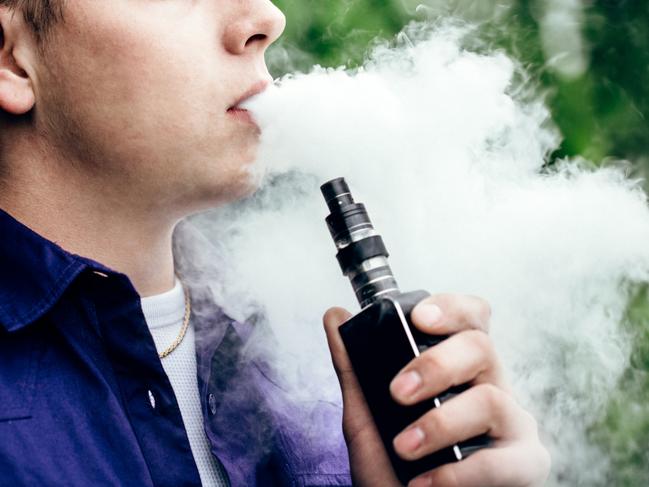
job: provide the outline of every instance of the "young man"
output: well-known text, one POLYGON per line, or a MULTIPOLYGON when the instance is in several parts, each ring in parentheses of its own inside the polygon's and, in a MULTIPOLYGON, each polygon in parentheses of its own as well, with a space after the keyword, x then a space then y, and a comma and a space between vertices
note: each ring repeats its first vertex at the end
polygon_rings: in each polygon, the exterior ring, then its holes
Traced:
MULTIPOLYGON (((256 365, 239 360, 247 325, 234 322, 194 289, 190 301, 175 278, 171 233, 179 220, 194 212, 234 200, 254 191, 246 170, 257 148, 258 129, 237 105, 270 83, 263 52, 283 32, 284 16, 267 0, 0 0, 0 270, 0 484, 5 485, 159 485, 349 485, 388 486, 397 484, 335 329, 349 314, 335 307, 324 316, 332 356, 343 391, 345 445, 320 447, 300 431, 288 430, 284 416, 265 406, 275 387, 256 365), (190 305, 207 306, 208 312, 192 315, 190 305)), ((511 397, 486 332, 489 318, 488 306, 477 298, 443 295, 429 298, 414 311, 413 320, 424 331, 454 335, 412 362, 391 383, 395 400, 408 405, 422 401, 455 384, 472 382, 473 388, 427 414, 394 439, 396 449, 405 459, 413 459, 484 432, 494 437, 493 447, 424 475, 413 485, 458 486, 525 486, 542 484, 549 470, 548 454, 539 442, 534 421, 511 397)), ((330 406, 320 413, 337 430, 337 411, 330 406)))

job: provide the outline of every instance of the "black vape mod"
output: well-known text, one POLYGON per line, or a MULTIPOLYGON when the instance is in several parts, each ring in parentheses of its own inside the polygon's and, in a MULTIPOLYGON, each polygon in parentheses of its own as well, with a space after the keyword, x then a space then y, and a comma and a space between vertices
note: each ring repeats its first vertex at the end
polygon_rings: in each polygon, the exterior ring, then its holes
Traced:
POLYGON ((454 387, 437 397, 413 406, 401 406, 392 399, 389 389, 391 381, 403 367, 429 347, 433 346, 447 337, 424 334, 411 325, 410 314, 417 303, 430 295, 424 291, 401 293, 388 263, 388 253, 381 237, 376 233, 363 203, 355 203, 344 178, 337 178, 322 185, 321 190, 330 211, 326 221, 338 252, 336 256, 344 275, 349 278, 362 310, 340 326, 339 330, 366 400, 398 478, 404 484, 418 475, 441 465, 461 460, 489 443, 489 438, 484 435, 434 453, 420 460, 408 461, 401 459, 393 449, 392 442, 396 435, 432 408, 440 407, 445 401, 465 390, 467 386, 454 387))

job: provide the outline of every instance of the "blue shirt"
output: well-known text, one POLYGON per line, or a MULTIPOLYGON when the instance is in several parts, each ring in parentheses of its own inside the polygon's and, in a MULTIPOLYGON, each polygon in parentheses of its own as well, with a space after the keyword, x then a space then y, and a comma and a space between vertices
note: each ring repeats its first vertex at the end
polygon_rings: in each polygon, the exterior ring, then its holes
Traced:
MULTIPOLYGON (((0 485, 15 486, 199 486, 200 480, 174 393, 159 358, 141 309, 140 298, 128 278, 91 260, 67 252, 36 234, 0 209, 0 485)), ((250 333, 250 325, 234 321, 212 302, 207 293, 192 289, 194 313, 199 387, 206 433, 214 455, 223 466, 232 486, 329 486, 350 485, 348 458, 341 431, 341 407, 324 402, 309 410, 309 420, 298 426, 287 418, 297 417, 299 406, 287 399, 264 364, 247 359, 241 350, 250 333)))

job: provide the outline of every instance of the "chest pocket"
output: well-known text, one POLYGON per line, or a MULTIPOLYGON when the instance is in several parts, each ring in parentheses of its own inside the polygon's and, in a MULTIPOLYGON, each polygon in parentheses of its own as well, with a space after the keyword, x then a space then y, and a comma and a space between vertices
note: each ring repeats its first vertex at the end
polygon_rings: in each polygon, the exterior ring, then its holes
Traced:
POLYGON ((42 347, 42 340, 34 337, 35 333, 28 328, 12 333, 0 332, 0 422, 30 418, 32 413, 32 406, 42 347))

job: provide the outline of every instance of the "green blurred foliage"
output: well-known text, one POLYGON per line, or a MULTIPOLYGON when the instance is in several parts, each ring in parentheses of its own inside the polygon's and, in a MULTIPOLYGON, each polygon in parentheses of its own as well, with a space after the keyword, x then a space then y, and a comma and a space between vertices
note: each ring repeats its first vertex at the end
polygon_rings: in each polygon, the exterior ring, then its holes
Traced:
MULTIPOLYGON (((409 22, 415 20, 438 21, 452 17, 463 19, 480 26, 483 38, 491 48, 504 49, 520 61, 545 93, 555 122, 563 136, 563 142, 548 163, 564 157, 582 156, 600 165, 613 160, 629 160, 633 172, 646 180, 649 173, 649 0, 275 0, 287 17, 287 28, 282 40, 269 54, 271 69, 276 76, 295 70, 305 71, 315 64, 326 66, 358 66, 373 43, 391 39, 409 22), (552 32, 552 14, 568 5, 578 5, 577 32, 580 37, 583 70, 567 74, 556 67, 562 59, 549 53, 547 47, 562 30, 552 32)), ((647 287, 638 290, 629 308, 627 325, 634 338, 632 363, 621 382, 607 414, 592 430, 592 440, 600 443, 609 452, 614 468, 610 486, 649 486, 649 303, 647 287)))

